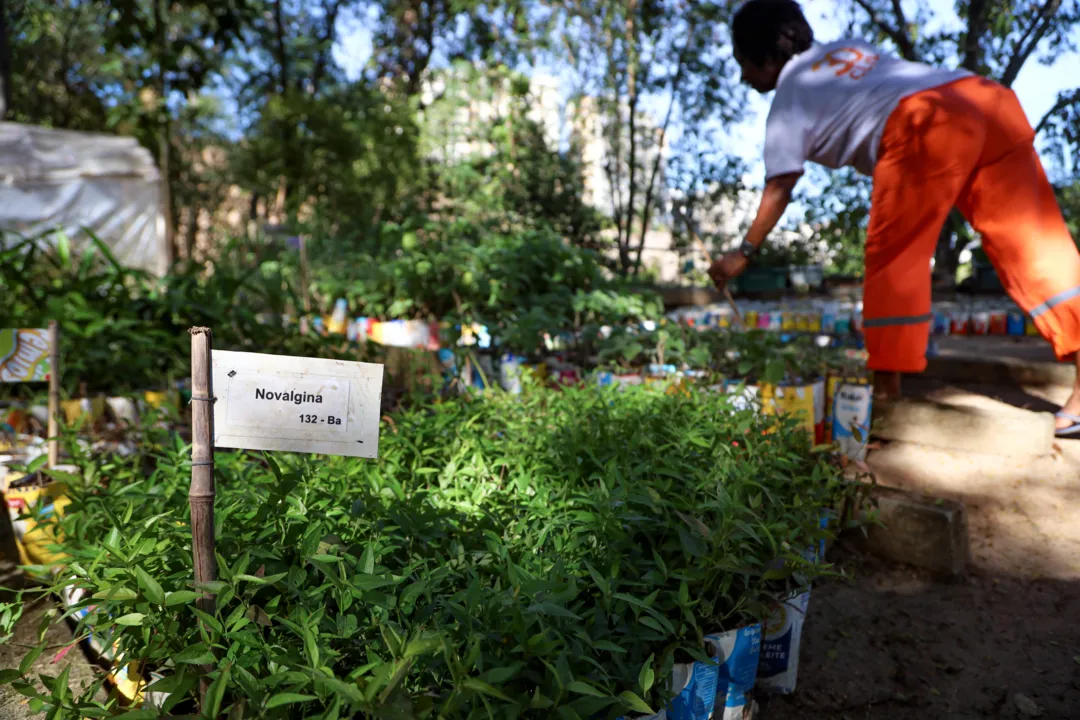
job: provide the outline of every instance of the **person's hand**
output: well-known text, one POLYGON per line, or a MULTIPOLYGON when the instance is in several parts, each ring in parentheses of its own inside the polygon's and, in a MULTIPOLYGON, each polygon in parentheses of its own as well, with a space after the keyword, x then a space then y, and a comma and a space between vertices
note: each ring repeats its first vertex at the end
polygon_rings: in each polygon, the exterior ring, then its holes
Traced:
POLYGON ((723 291, 727 283, 746 270, 749 263, 748 259, 738 252, 729 252, 711 264, 708 272, 718 290, 723 291))

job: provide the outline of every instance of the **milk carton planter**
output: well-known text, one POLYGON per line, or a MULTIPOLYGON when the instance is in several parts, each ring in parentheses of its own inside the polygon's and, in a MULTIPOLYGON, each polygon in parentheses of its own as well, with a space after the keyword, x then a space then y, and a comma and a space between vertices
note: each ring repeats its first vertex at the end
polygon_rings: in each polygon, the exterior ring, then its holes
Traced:
POLYGON ((140 400, 140 409, 145 410, 146 408, 161 409, 168 406, 179 406, 180 402, 180 392, 176 389, 169 390, 147 390, 142 393, 140 400))
MULTIPOLYGON (((63 552, 55 548, 63 543, 53 524, 71 502, 65 484, 36 471, 27 475, 13 471, 0 480, 21 561, 24 565, 46 568, 44 576, 54 576, 62 571, 62 565, 69 557, 63 552)), ((140 689, 147 684, 123 663, 117 661, 111 641, 111 633, 103 635, 84 625, 89 634, 82 643, 91 657, 111 666, 110 680, 127 700, 133 702, 141 699, 140 689)), ((83 621, 93 610, 93 605, 77 606, 88 599, 85 590, 73 585, 61 587, 58 594, 61 605, 70 612, 69 617, 76 623, 83 621)), ((77 466, 57 465, 48 472, 72 475, 80 471, 77 466)), ((57 653, 57 661, 70 651, 70 646, 57 653)))
MULTIPOLYGON (((50 566, 64 560, 66 556, 52 549, 59 541, 53 528, 53 517, 63 514, 63 510, 70 502, 65 486, 37 472, 33 472, 28 476, 21 473, 12 472, 6 474, 2 481, 2 487, 20 558, 25 565, 50 566)), ((73 466, 56 466, 55 472, 78 472, 77 468, 73 466)))
POLYGON ((873 386, 867 382, 841 382, 837 386, 833 400, 832 415, 832 423, 833 441, 839 444, 843 455, 853 460, 864 461, 866 457, 871 428, 871 420, 873 393, 873 386))
POLYGON ((664 709, 652 716, 640 716, 633 720, 741 720, 752 717, 754 705, 751 696, 758 670, 761 645, 761 625, 755 624, 735 630, 707 635, 705 641, 708 654, 715 662, 707 663, 699 661, 674 664, 671 683, 675 694, 664 709))
POLYGON ((751 695, 755 686, 760 659, 761 641, 761 625, 755 624, 733 631, 707 636, 705 640, 711 655, 719 663, 717 671, 717 686, 713 717, 717 720, 741 720, 752 716, 754 705, 751 695))
POLYGON ((760 663, 758 668, 757 687, 768 692, 787 694, 794 692, 797 681, 798 663, 802 631, 808 606, 810 591, 806 591, 776 604, 765 623, 761 643, 760 663))
POLYGON ((732 401, 737 410, 755 406, 767 415, 787 415, 796 419, 799 427, 805 431, 811 442, 819 442, 824 439, 826 414, 825 409, 825 381, 821 379, 810 384, 798 385, 748 385, 736 380, 729 380, 724 383, 728 393, 734 396, 732 401))
POLYGON ((127 426, 129 427, 137 425, 139 421, 139 414, 136 401, 131 398, 123 397, 110 397, 106 399, 106 404, 113 419, 122 426, 127 426))
MULTIPOLYGON (((63 484, 35 474, 39 481, 20 484, 21 475, 12 473, 4 490, 21 562, 26 565, 50 568, 45 575, 62 572, 60 565, 67 559, 67 555, 53 548, 62 542, 53 528, 53 518, 62 515, 70 500, 63 484)), ((103 635, 83 623, 88 634, 82 643, 91 657, 110 666, 109 679, 123 697, 130 702, 142 702, 141 690, 148 683, 115 656, 110 633, 103 635)), ((61 605, 70 612, 69 617, 76 623, 82 622, 93 610, 93 605, 77 606, 88 599, 85 590, 75 586, 64 586, 58 593, 61 605)), ((74 466, 56 466, 51 472, 76 473, 79 469, 74 466)), ((57 652, 56 661, 71 651, 70 646, 57 652)))
POLYGON ((608 371, 597 371, 593 376, 594 381, 601 387, 615 387, 622 389, 632 386, 644 384, 645 380, 644 376, 638 373, 620 373, 608 371))
POLYGON ((91 398, 79 398, 61 401, 61 406, 66 423, 71 426, 81 422, 93 427, 104 420, 107 405, 105 397, 95 397, 91 398))
POLYGON ((512 394, 520 394, 522 390, 522 374, 527 362, 526 358, 510 353, 506 353, 500 358, 499 367, 499 379, 501 387, 506 391, 512 394))

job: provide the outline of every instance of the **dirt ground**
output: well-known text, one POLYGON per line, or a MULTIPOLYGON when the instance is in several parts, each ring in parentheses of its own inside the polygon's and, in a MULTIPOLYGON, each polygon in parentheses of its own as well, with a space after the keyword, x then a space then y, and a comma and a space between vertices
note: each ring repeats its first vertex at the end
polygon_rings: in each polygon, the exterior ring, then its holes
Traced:
MULTIPOLYGON (((73 635, 67 626, 53 624, 45 635, 51 649, 41 655, 34 664, 32 671, 34 675, 44 674, 55 677, 66 667, 70 666, 70 683, 73 688, 82 688, 89 684, 102 672, 100 668, 91 664, 79 648, 73 648, 59 660, 54 662, 59 651, 71 643, 73 635)), ((37 630, 45 613, 58 605, 48 600, 39 600, 29 605, 16 629, 14 637, 0 645, 0 669, 17 668, 27 652, 26 646, 36 644, 37 630)), ((11 602, 12 594, 4 589, 18 589, 24 586, 22 578, 11 561, 6 559, 11 548, 11 537, 2 537, 7 525, 6 513, 0 520, 0 589, 0 602, 11 602)), ((8 685, 0 688, 0 720, 18 720, 35 717, 28 706, 26 698, 12 690, 8 685)))
MULTIPOLYGON (((970 552, 968 576, 948 583, 917 570, 858 555, 838 544, 830 558, 851 577, 824 583, 812 591, 803 638, 797 691, 790 697, 761 698, 764 720, 840 719, 923 720, 942 718, 1080 719, 1080 440, 1058 441, 1053 457, 1011 458, 948 451, 898 443, 873 451, 869 461, 882 483, 962 501, 967 511, 970 552)), ((953 386, 925 376, 913 388, 917 393, 985 409, 1053 412, 1069 393, 1066 389, 953 386)))
POLYGON ((830 559, 840 564, 851 579, 826 582, 812 591, 802 642, 797 690, 792 696, 762 698, 762 720, 862 719, 901 720, 1037 717, 1062 720, 1080 716, 1080 582, 1067 580, 1034 579, 988 574, 977 569, 957 582, 937 582, 925 573, 852 553, 839 544, 830 559))
MULTIPOLYGON (((963 502, 967 512, 971 561, 977 569, 1006 576, 1080 580, 1080 439, 1056 441, 1052 455, 1040 457, 1007 457, 959 452, 901 443, 886 444, 870 454, 869 463, 881 483, 963 502)), ((1009 388, 973 385, 961 387, 924 377, 913 388, 924 396, 956 406, 966 406, 997 413, 1018 413, 1022 410, 1051 413, 1068 397, 1069 389, 1009 388)))

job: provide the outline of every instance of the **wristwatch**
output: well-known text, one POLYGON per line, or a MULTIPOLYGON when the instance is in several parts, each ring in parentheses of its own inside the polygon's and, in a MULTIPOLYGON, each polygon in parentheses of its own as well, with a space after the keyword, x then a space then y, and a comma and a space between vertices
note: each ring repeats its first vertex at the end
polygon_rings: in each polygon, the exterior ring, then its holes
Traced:
POLYGON ((744 258, 749 259, 756 253, 758 249, 750 243, 744 240, 738 248, 738 251, 744 258))

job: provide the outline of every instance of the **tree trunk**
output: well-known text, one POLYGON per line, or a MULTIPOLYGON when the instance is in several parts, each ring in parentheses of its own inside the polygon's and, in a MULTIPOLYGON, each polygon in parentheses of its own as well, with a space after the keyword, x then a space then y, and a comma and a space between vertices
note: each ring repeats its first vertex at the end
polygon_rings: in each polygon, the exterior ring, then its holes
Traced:
POLYGON ((5 0, 0 0, 0 120, 3 120, 11 105, 12 92, 11 87, 11 57, 9 41, 9 32, 7 20, 7 10, 5 0))
MULTIPOLYGON (((627 58, 627 68, 629 153, 626 240, 628 251, 630 251, 634 230, 634 219, 637 214, 635 207, 637 192, 637 130, 636 117, 638 106, 635 19, 637 0, 630 0, 627 4, 627 16, 625 22, 625 39, 627 58)), ((629 275, 636 276, 640 260, 629 269, 629 275)), ((642 245, 644 244, 644 227, 642 233, 642 245)), ((638 259, 642 255, 639 248, 638 259)))
POLYGON ((968 25, 962 46, 963 59, 962 67, 974 73, 979 73, 982 65, 982 49, 981 45, 982 37, 986 29, 986 19, 987 5, 986 0, 970 0, 968 10, 968 25))
POLYGON ((187 231, 185 239, 185 255, 188 260, 193 260, 197 241, 199 221, 199 209, 194 205, 187 207, 187 231))
MULTIPOLYGON (((287 100, 290 90, 290 79, 286 41, 286 31, 283 15, 282 0, 275 0, 273 9, 275 26, 275 43, 278 66, 278 78, 281 97, 286 100, 285 107, 289 108, 287 100)), ((294 154, 294 141, 295 136, 290 118, 287 110, 285 119, 278 119, 281 125, 280 129, 281 149, 285 173, 282 177, 279 187, 279 199, 283 204, 287 203, 290 187, 291 173, 295 165, 294 154)))
POLYGON ((159 96, 161 119, 158 151, 162 193, 162 210, 165 221, 165 242, 171 254, 171 259, 175 260, 178 255, 174 237, 175 225, 173 214, 171 164, 170 160, 171 150, 171 126, 167 101, 168 93, 165 64, 168 42, 165 0, 155 0, 154 9, 156 30, 158 35, 159 53, 157 66, 158 74, 157 80, 159 96))

